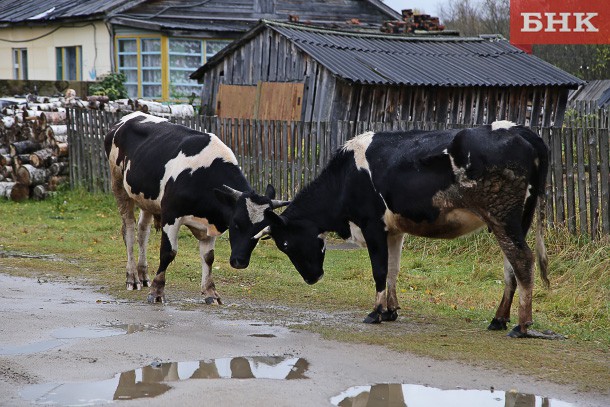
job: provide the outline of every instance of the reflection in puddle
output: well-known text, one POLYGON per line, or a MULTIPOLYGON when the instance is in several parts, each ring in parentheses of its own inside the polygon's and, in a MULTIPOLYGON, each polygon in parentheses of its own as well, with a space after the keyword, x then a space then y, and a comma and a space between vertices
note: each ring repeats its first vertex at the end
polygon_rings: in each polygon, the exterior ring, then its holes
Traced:
POLYGON ((110 324, 98 326, 86 326, 66 328, 61 328, 52 332, 51 335, 54 339, 41 341, 23 345, 0 347, 0 356, 31 354, 46 351, 60 346, 69 343, 67 340, 73 339, 90 338, 100 338, 158 329, 165 327, 163 324, 156 325, 142 324, 110 324))
POLYGON ((252 337, 267 338, 274 338, 277 336, 273 334, 249 334, 248 336, 252 337))
POLYGON ((153 330, 163 328, 165 325, 133 324, 107 324, 109 325, 93 326, 86 326, 67 328, 63 328, 56 330, 52 333, 52 337, 59 339, 94 338, 100 338, 119 335, 128 334, 149 330, 153 330))
POLYGON ((573 404, 554 399, 545 398, 529 394, 514 392, 471 390, 443 390, 426 386, 406 384, 378 384, 371 386, 358 386, 352 387, 330 400, 332 405, 343 407, 407 407, 451 406, 460 407, 484 407, 488 406, 509 407, 572 407, 573 404))
POLYGON ((21 392, 21 396, 27 400, 39 404, 70 405, 89 405, 109 403, 113 400, 124 400, 159 396, 171 388, 166 382, 194 379, 217 379, 224 378, 247 379, 251 378, 288 380, 295 379, 305 379, 309 364, 305 359, 276 356, 270 357, 241 357, 216 359, 209 361, 174 362, 164 363, 157 362, 142 368, 121 373, 116 375, 111 379, 94 382, 70 383, 56 384, 58 383, 40 384, 27 387, 21 392))

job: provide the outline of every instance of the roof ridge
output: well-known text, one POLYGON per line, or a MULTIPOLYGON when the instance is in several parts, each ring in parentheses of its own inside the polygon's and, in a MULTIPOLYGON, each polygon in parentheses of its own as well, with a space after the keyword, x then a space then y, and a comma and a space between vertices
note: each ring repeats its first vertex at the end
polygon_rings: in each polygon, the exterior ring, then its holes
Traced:
MULTIPOLYGON (((261 19, 261 23, 272 28, 279 27, 304 31, 316 32, 316 33, 355 37, 376 38, 389 40, 410 41, 418 41, 425 40, 429 41, 448 42, 454 41, 465 42, 476 42, 489 41, 491 38, 485 38, 480 36, 476 37, 446 36, 441 35, 419 36, 415 35, 411 36, 400 34, 385 33, 373 31, 352 30, 348 30, 344 28, 334 28, 314 25, 273 20, 261 19)), ((498 39, 495 36, 493 39, 498 39)))

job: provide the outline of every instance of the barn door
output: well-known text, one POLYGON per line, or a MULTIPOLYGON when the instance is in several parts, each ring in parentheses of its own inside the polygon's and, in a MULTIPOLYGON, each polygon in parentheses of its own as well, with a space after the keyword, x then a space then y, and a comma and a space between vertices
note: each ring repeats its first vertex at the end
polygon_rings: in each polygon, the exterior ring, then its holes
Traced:
POLYGON ((220 118, 233 118, 271 120, 300 121, 301 117, 304 84, 298 83, 261 82, 256 86, 232 85, 220 84, 217 98, 216 113, 220 118))

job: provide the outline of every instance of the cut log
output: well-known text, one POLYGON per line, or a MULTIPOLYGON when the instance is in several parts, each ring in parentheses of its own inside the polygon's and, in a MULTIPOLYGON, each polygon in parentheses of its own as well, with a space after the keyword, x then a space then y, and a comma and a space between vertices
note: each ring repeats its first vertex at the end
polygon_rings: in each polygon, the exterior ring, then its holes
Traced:
POLYGON ((69 154, 69 148, 68 143, 56 143, 53 147, 53 154, 58 157, 67 157, 69 154))
POLYGON ((49 176, 48 186, 48 190, 52 191, 56 191, 58 189, 60 185, 67 183, 69 180, 67 176, 51 176, 50 178, 49 176))
POLYGON ((51 164, 49 168, 49 171, 51 175, 69 175, 69 163, 67 162, 58 162, 51 164))
POLYGON ((39 117, 39 123, 41 127, 45 127, 49 125, 65 124, 66 120, 66 115, 65 111, 61 112, 60 111, 56 112, 42 112, 39 117))
POLYGON ((8 182, 4 181, 6 182, 0 182, 0 197, 3 198, 10 199, 11 195, 11 191, 13 187, 16 183, 14 182, 8 182))
POLYGON ((48 173, 47 169, 43 168, 36 168, 29 164, 26 164, 19 167, 15 175, 15 181, 19 183, 23 184, 27 186, 32 186, 39 185, 45 183, 48 177, 48 173))
POLYGON ((30 194, 30 189, 28 185, 21 184, 17 182, 12 188, 10 194, 10 198, 12 201, 19 202, 24 201, 28 199, 30 194))
POLYGON ((30 154, 35 151, 42 149, 41 144, 30 140, 25 140, 23 141, 18 141, 10 144, 10 154, 13 156, 24 154, 30 154))
POLYGON ((3 166, 12 165, 13 161, 13 159, 11 155, 9 154, 1 154, 0 157, 0 166, 3 166))
POLYGON ((13 178, 14 170, 13 166, 9 165, 5 165, 7 166, 0 166, 0 173, 5 179, 9 179, 13 178))
POLYGON ((52 192, 48 190, 46 186, 42 184, 34 187, 32 190, 31 198, 38 201, 46 199, 52 192))
POLYGON ((23 165, 28 164, 30 164, 30 154, 19 154, 21 155, 17 155, 13 156, 13 166, 15 170, 23 165))
POLYGON ((37 168, 44 167, 48 167, 52 164, 50 160, 51 160, 53 152, 54 151, 50 148, 40 150, 36 151, 30 154, 30 164, 37 168))

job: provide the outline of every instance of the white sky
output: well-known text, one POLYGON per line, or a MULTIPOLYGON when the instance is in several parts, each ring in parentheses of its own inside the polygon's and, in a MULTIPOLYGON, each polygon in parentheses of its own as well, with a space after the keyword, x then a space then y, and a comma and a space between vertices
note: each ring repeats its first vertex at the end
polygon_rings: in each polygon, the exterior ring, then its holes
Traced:
POLYGON ((384 0, 386 4, 399 12, 404 9, 418 9, 422 12, 435 16, 438 16, 438 6, 441 4, 447 4, 449 0, 384 0))

